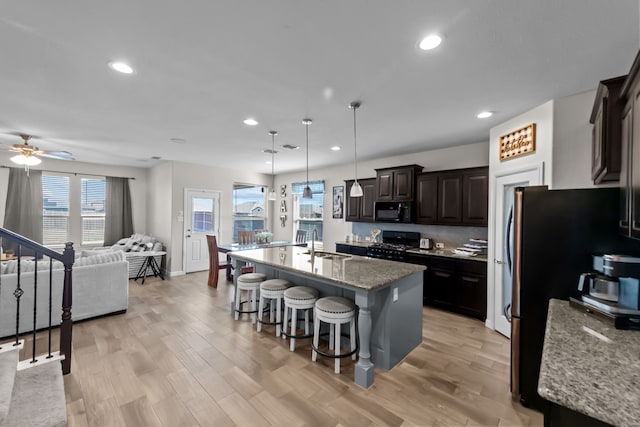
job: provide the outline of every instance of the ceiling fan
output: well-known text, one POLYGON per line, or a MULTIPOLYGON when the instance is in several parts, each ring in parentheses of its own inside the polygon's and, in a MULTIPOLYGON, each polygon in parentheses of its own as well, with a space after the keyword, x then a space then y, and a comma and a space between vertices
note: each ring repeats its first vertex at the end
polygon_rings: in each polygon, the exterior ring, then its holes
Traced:
POLYGON ((28 166, 34 166, 40 164, 41 160, 36 156, 65 160, 74 160, 74 159, 71 153, 66 151, 49 151, 41 150, 37 147, 29 144, 29 142, 32 137, 29 135, 20 133, 18 135, 24 140, 24 144, 0 145, 0 149, 1 149, 18 153, 10 159, 16 164, 23 165, 28 170, 28 166))

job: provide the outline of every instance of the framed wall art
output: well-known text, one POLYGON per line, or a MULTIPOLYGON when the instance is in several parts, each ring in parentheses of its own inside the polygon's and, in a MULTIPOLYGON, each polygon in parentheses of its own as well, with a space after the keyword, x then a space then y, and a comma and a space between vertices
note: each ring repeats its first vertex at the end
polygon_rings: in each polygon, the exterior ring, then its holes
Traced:
POLYGON ((334 219, 343 219, 344 203, 344 186, 333 186, 333 208, 332 210, 334 219))

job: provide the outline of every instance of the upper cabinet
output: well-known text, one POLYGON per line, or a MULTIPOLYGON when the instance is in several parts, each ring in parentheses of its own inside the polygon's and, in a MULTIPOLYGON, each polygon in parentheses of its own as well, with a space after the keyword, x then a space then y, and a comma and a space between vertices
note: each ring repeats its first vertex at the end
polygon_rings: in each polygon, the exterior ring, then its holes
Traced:
POLYGON ((377 176, 376 181, 377 186, 376 201, 414 201, 415 176, 422 171, 423 167, 418 165, 408 165, 397 167, 380 169, 376 169, 377 176))
POLYGON ((454 225, 487 226, 488 216, 488 167, 479 167, 464 169, 424 173, 418 174, 416 181, 416 222, 423 224, 443 224, 454 225))
POLYGON ((620 101, 620 95, 626 76, 600 81, 590 119, 593 125, 592 136, 592 178, 595 184, 610 181, 616 181, 620 179, 621 161, 621 117, 623 105, 620 101))
POLYGON ((350 190, 355 180, 349 180, 345 181, 346 185, 346 207, 345 220, 355 222, 374 222, 374 205, 376 193, 376 178, 359 179, 358 181, 363 191, 363 197, 350 198, 350 190))
POLYGON ((621 143, 620 196, 620 229, 622 234, 631 237, 640 238, 640 54, 639 52, 621 89, 620 96, 622 103, 622 108, 620 122, 621 143))

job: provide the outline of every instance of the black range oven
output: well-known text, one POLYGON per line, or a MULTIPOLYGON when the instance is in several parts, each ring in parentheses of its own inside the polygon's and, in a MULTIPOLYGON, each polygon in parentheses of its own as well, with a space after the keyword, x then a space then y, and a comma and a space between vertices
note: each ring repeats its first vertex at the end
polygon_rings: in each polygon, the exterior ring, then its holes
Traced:
POLYGON ((420 233, 416 232, 388 231, 382 231, 382 243, 375 243, 367 248, 367 256, 376 258, 380 258, 398 261, 404 261, 406 258, 406 250, 410 248, 419 246, 420 238, 420 233))

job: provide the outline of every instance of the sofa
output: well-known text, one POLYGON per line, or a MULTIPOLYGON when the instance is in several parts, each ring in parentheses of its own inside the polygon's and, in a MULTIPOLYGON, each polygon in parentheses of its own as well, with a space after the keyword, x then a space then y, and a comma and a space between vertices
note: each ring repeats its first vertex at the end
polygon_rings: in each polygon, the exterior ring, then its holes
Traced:
MULTIPOLYGON (((164 245, 152 236, 136 233, 129 237, 121 239, 115 244, 109 247, 97 248, 93 251, 101 251, 108 250, 124 252, 126 258, 129 263, 129 268, 128 277, 132 279, 136 277, 146 257, 133 255, 132 253, 164 251, 164 245)), ((162 255, 158 255, 153 257, 158 265, 162 268, 162 255)))
MULTIPOLYGON (((124 253, 119 251, 113 252, 109 251, 101 254, 77 257, 74 263, 72 274, 73 297, 72 308, 72 320, 76 321, 113 313, 124 312, 128 307, 128 263, 124 253)), ((17 261, 1 262, 0 273, 0 337, 6 337, 15 334, 16 300, 13 294, 17 284, 17 261)), ((35 261, 22 260, 20 264, 21 274, 21 287, 24 293, 21 299, 20 312, 21 312, 19 329, 20 333, 32 330, 33 324, 34 277, 35 261)), ((49 275, 49 260, 38 261, 37 318, 36 325, 38 329, 48 327, 49 275)), ((54 261, 52 272, 53 283, 52 294, 52 325, 61 324, 61 308, 64 274, 64 265, 58 261, 54 261)))

